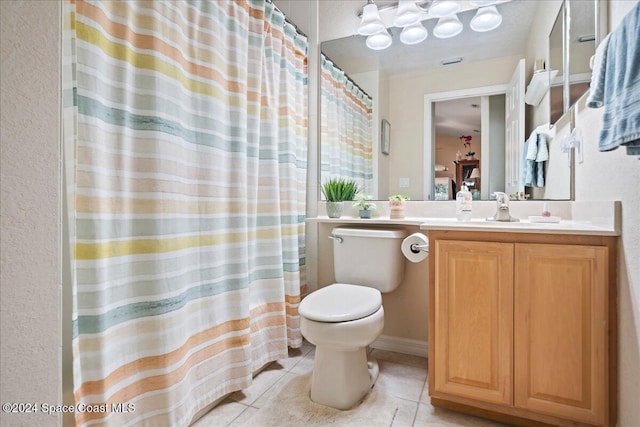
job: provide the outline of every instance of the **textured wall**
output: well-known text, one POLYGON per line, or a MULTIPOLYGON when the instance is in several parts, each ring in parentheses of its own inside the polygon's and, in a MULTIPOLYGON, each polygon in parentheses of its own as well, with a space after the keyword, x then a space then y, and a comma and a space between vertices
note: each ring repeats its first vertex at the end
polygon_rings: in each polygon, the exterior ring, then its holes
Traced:
MULTIPOLYGON (((640 162, 637 157, 627 156, 624 149, 607 152, 599 152, 597 148, 599 134, 602 124, 603 109, 579 109, 576 119, 576 127, 581 129, 584 140, 584 162, 576 164, 576 200, 586 201, 593 200, 620 200, 622 204, 622 234, 618 246, 618 299, 619 355, 618 359, 619 373, 619 427, 633 427, 640 426, 640 405, 638 405, 640 393, 640 204, 640 162)), ((616 28, 623 17, 638 1, 612 1, 609 6, 609 29, 616 28)))
POLYGON ((597 148, 599 131, 602 125, 602 117, 603 109, 585 109, 577 114, 576 127, 581 129, 584 140, 584 163, 576 164, 576 200, 584 201, 605 200, 620 200, 622 204, 622 234, 618 246, 618 297, 619 359, 619 427, 635 427, 640 425, 640 407, 638 403, 640 391, 640 263, 638 255, 640 251, 640 191, 637 184, 640 180, 640 162, 636 157, 626 156, 624 149, 607 152, 599 152, 597 148))
MULTIPOLYGON (((1 227, 0 305, 1 309, 0 326, 1 347, 0 358, 1 378, 0 401, 61 404, 60 365, 60 195, 59 56, 60 48, 59 3, 51 1, 30 2, 2 1, 0 5, 0 35, 2 60, 0 69, 1 119, 0 179, 1 191, 0 221, 1 227)), ((39 413, 33 414, 0 414, 0 425, 50 426, 59 424, 59 417, 39 413)))

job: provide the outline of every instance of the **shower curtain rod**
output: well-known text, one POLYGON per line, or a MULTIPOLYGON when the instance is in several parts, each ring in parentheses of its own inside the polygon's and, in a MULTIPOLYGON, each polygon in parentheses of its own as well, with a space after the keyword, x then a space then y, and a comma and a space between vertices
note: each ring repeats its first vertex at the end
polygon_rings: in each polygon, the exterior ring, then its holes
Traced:
POLYGON ((354 85, 372 101, 372 97, 355 82, 341 67, 337 65, 338 64, 327 55, 325 53, 321 52, 321 56, 323 56, 329 61, 333 64, 333 66, 343 72, 346 79, 354 85))
POLYGON ((266 0, 267 2, 272 4, 275 8, 277 10, 284 16, 286 22, 293 26, 298 34, 302 35, 303 36, 308 40, 308 36, 286 15, 283 11, 279 9, 277 5, 271 0, 266 0))

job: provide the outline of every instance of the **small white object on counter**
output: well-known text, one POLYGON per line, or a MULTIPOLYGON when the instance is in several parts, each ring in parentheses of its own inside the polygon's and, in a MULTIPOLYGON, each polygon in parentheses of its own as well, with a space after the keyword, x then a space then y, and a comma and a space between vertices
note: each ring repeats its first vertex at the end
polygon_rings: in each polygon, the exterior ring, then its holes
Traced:
POLYGON ((621 234, 616 228, 610 225, 603 225, 587 222, 581 222, 569 220, 562 220, 557 223, 536 223, 529 221, 511 222, 491 221, 487 221, 483 219, 473 219, 467 222, 462 222, 458 221, 454 218, 425 218, 424 222, 419 226, 423 230, 440 230, 463 231, 483 231, 517 233, 558 234, 591 235, 616 236, 621 234))
POLYGON ((559 216, 529 216, 528 219, 531 223, 559 223, 561 219, 559 216))

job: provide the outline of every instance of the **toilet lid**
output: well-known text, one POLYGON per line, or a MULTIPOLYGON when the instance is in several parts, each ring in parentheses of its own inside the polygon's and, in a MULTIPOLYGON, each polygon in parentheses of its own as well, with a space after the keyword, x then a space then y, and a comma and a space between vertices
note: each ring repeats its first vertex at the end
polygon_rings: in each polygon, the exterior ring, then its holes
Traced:
POLYGON ((322 322, 342 322, 360 319, 368 316, 379 310, 382 305, 381 294, 378 289, 348 284, 336 283, 313 292, 303 299, 299 307, 299 311, 300 315, 310 320, 322 322))

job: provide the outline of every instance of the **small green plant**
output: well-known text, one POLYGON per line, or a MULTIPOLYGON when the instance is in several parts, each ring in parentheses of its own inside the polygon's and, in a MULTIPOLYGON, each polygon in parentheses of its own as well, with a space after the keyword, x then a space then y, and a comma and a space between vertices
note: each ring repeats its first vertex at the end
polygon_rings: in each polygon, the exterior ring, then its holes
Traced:
POLYGON ((358 190, 358 185, 354 180, 341 178, 332 178, 324 183, 321 188, 323 194, 328 202, 337 202, 353 200, 358 190))
POLYGON ((371 210, 376 209, 376 204, 370 201, 373 197, 369 195, 365 195, 361 194, 356 197, 357 202, 352 206, 357 207, 361 210, 371 210))
POLYGON ((394 195, 390 195, 388 199, 391 201, 392 200, 400 200, 405 201, 410 200, 410 197, 406 195, 398 194, 394 195))

